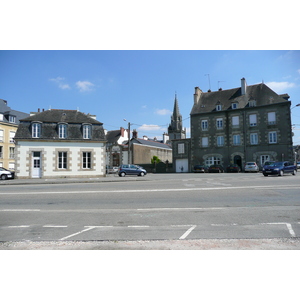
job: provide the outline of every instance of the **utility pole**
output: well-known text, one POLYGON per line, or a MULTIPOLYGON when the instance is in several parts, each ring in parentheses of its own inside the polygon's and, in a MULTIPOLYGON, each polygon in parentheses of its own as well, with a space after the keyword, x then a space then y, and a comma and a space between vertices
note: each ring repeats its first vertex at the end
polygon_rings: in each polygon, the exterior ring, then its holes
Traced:
MULTIPOLYGON (((131 156, 130 141, 130 127, 131 123, 129 121, 128 123, 128 164, 131 164, 131 156)), ((126 122, 128 121, 126 119, 122 119, 126 122)))

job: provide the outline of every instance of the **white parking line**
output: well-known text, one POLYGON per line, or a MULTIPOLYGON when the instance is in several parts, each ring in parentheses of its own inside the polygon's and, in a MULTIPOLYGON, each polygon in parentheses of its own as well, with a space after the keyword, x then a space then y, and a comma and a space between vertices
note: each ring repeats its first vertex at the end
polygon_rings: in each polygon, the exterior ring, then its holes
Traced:
POLYGON ((60 240, 64 240, 77 235, 84 232, 88 231, 95 228, 96 227, 91 227, 87 228, 83 230, 70 235, 60 239, 60 240))
POLYGON ((273 223, 260 223, 264 225, 264 224, 269 225, 286 225, 289 232, 292 237, 295 237, 296 235, 293 229, 291 224, 290 223, 278 222, 277 223, 275 222, 273 223))
POLYGON ((69 226, 64 225, 45 225, 42 227, 49 228, 65 228, 69 226))
POLYGON ((193 226, 186 231, 179 239, 181 240, 186 238, 196 227, 196 225, 193 226))
POLYGON ((21 225, 17 226, 8 226, 8 228, 27 228, 31 226, 28 225, 21 225))
POLYGON ((0 210, 0 212, 27 212, 40 211, 40 209, 4 209, 0 210))

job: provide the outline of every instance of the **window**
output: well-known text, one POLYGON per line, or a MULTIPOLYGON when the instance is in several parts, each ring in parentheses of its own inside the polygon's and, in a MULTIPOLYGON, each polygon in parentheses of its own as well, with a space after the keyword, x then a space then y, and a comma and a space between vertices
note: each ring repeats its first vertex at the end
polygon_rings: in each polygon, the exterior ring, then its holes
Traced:
POLYGON ((4 114, 0 113, 0 121, 3 121, 3 115, 4 114))
POLYGON ((231 106, 232 109, 237 109, 238 107, 238 103, 232 103, 231 106))
POLYGON ((232 119, 232 126, 234 127, 238 127, 239 125, 239 116, 233 116, 232 119))
POLYGON ((9 122, 12 123, 16 123, 16 117, 14 116, 9 115, 9 122))
POLYGON ((35 138, 39 138, 41 134, 41 124, 37 123, 33 123, 32 126, 32 137, 35 138))
POLYGON ((202 137, 202 147, 208 147, 208 137, 202 137))
POLYGON ((91 152, 83 152, 83 156, 81 157, 83 157, 82 168, 85 169, 91 169, 91 152))
POLYGON ((67 169, 67 152, 58 152, 58 169, 67 169))
POLYGON ((216 104, 216 111, 221 111, 222 109, 222 105, 218 104, 217 106, 216 104))
POLYGON ((3 146, 0 146, 0 158, 3 158, 3 146))
POLYGON ((15 168, 15 163, 11 162, 9 162, 9 170, 14 170, 15 168))
POLYGON ((83 125, 83 138, 86 139, 91 139, 91 125, 83 125))
POLYGON ((14 159, 15 157, 15 148, 14 147, 10 147, 9 150, 9 157, 10 159, 14 159))
POLYGON ((256 114, 252 114, 250 115, 249 116, 250 126, 252 127, 257 125, 257 118, 256 114))
POLYGON ((202 130, 208 130, 208 120, 202 120, 201 122, 201 126, 202 130))
POLYGON ((58 130, 59 138, 62 138, 63 139, 67 137, 67 125, 65 124, 59 124, 58 126, 58 130))
POLYGON ((258 134, 256 133, 251 133, 250 136, 250 143, 251 145, 255 145, 258 144, 258 134))
POLYGON ((0 142, 3 142, 4 140, 3 134, 3 130, 0 130, 0 142))
POLYGON ((221 159, 218 157, 208 157, 205 162, 206 165, 209 166, 215 164, 221 164, 221 159))
POLYGON ((269 125, 273 125, 276 124, 276 113, 274 112, 268 112, 268 123, 269 125))
POLYGON ((250 100, 249 103, 249 107, 255 107, 256 105, 256 100, 250 100))
POLYGON ((224 137, 222 136, 218 136, 217 139, 217 146, 219 146, 219 147, 224 145, 224 137))
POLYGON ((233 135, 233 144, 236 145, 240 145, 241 143, 240 135, 233 135))
POLYGON ((269 132, 269 143, 272 144, 277 143, 277 132, 269 132))
POLYGON ((181 143, 179 144, 178 145, 178 154, 184 154, 185 152, 184 145, 185 144, 181 143))
POLYGON ((265 162, 272 160, 271 159, 269 155, 261 155, 260 159, 261 163, 262 167, 263 166, 265 162))
POLYGON ((14 143, 14 139, 15 135, 16 132, 12 132, 11 130, 10 135, 10 143, 14 143))
POLYGON ((217 130, 218 129, 222 129, 223 127, 223 119, 222 118, 218 118, 216 121, 217 130))

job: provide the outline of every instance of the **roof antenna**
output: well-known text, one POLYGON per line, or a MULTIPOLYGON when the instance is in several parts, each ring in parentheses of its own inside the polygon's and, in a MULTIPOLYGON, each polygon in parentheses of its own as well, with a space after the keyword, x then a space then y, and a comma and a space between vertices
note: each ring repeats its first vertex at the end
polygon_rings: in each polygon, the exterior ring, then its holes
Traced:
POLYGON ((224 81, 218 81, 218 91, 219 89, 219 83, 222 82, 226 82, 224 81))
POLYGON ((205 76, 208 76, 209 86, 209 90, 211 90, 210 78, 210 74, 205 74, 205 76))

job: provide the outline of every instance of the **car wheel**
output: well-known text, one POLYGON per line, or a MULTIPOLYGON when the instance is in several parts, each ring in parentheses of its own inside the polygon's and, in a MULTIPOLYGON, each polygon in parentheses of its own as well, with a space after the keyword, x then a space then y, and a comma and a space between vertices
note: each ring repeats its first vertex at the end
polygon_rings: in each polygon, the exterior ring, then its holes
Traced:
POLYGON ((143 177, 145 174, 144 172, 141 172, 139 175, 143 177))
POLYGON ((123 172, 122 172, 118 175, 121 177, 125 177, 126 174, 123 172))
POLYGON ((278 175, 281 176, 283 176, 283 172, 284 171, 280 170, 278 175))
POLYGON ((8 177, 4 174, 1 175, 1 180, 6 180, 7 178, 8 177))
POLYGON ((262 174, 266 177, 269 175, 267 174, 262 174))

